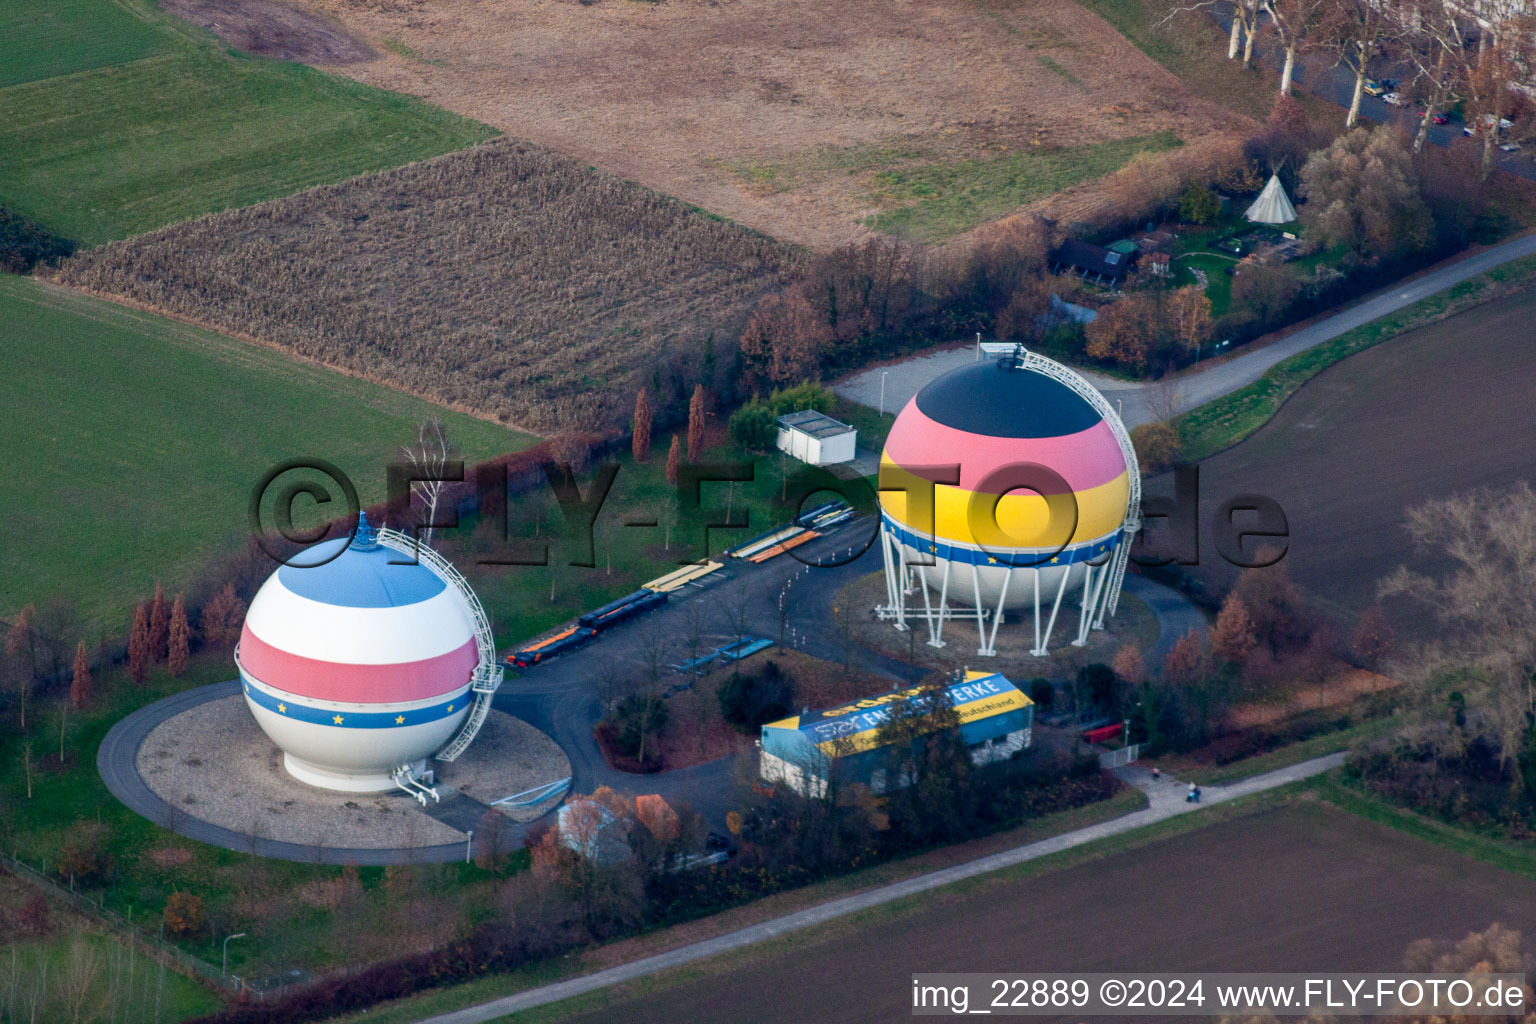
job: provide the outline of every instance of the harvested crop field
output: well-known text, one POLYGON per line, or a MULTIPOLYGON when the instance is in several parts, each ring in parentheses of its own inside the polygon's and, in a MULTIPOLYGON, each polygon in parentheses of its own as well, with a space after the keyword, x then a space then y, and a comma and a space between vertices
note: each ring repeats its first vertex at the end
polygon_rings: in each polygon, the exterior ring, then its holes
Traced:
POLYGON ((812 929, 767 947, 754 947, 651 979, 617 987, 538 1016, 539 1021, 669 1023, 673 1021, 848 1024, 911 1019, 912 972, 1152 971, 1397 972, 1406 946, 1417 938, 1452 940, 1497 921, 1528 934, 1536 924, 1536 883, 1318 803, 1297 802, 1156 842, 1148 846, 1019 880, 1006 874, 812 929))
POLYGON ((463 152, 175 226, 83 253, 57 271, 60 281, 254 338, 427 398, 541 432, 579 426, 612 426, 628 418, 635 388, 654 377, 692 387, 705 345, 729 340, 757 297, 777 283, 795 256, 771 239, 705 215, 676 201, 527 145, 498 140, 463 152))
MULTIPOLYGON (((381 54, 378 60, 338 68, 339 73, 423 98, 793 242, 818 246, 842 243, 869 229, 904 231, 903 210, 968 194, 965 216, 945 217, 909 234, 927 242, 954 234, 1040 196, 1009 192, 1009 162, 1028 154, 1056 154, 1096 177, 1102 142, 1156 137, 1167 130, 1189 145, 1228 136, 1249 122, 1221 105, 1192 97, 1176 77, 1144 55, 1101 19, 1070 0, 853 0, 830 5, 812 0, 592 0, 302 0, 337 19, 381 54), (940 191, 911 195, 898 186, 914 179, 940 191)), ((1068 174, 1054 188, 1076 183, 1068 174)))
MULTIPOLYGON (((1275 497, 1287 514, 1292 539, 1285 561, 1291 575, 1325 609, 1351 618, 1374 601, 1378 581, 1402 562, 1421 572, 1439 573, 1449 566, 1414 553, 1404 526, 1406 509, 1433 497, 1536 478, 1536 401, 1536 362, 1530 358, 1531 323, 1536 319, 1536 291, 1499 299, 1377 345, 1331 367, 1306 384, 1250 439, 1201 463, 1201 514, 1208 517, 1224 499, 1245 492, 1275 497)), ((1235 575, 1203 536, 1200 573, 1211 586, 1224 589, 1235 575)), ((1408 626, 1428 625, 1428 609, 1396 601, 1389 609, 1408 626)), ((1153 482, 1149 491, 1170 494, 1172 483, 1166 476, 1153 482)))

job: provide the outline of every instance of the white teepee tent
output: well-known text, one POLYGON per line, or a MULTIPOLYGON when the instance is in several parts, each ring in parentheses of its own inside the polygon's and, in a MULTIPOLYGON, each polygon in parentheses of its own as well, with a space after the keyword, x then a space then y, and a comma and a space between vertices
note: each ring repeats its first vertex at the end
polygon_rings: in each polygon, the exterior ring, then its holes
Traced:
POLYGON ((1296 211, 1285 192, 1277 174, 1272 174, 1271 178, 1255 201, 1246 211, 1246 218, 1250 221, 1259 223, 1276 224, 1288 223, 1297 219, 1296 211))

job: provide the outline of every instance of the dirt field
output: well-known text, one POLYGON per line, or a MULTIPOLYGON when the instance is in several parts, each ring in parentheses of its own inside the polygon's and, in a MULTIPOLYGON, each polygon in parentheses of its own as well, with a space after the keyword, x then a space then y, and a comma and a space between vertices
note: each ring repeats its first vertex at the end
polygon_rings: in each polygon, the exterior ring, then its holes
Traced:
POLYGON ((910 1020, 910 976, 915 971, 1400 971, 1404 947, 1416 938, 1453 939, 1498 921, 1529 934, 1536 925, 1536 884, 1317 803, 1298 803, 1168 839, 1133 851, 1020 881, 991 879, 963 892, 925 897, 917 909, 834 923, 775 948, 711 962, 682 980, 615 989, 608 1006, 553 1020, 669 1024, 675 1021, 846 1024, 910 1020))
MULTIPOLYGON (((1245 442, 1201 464, 1202 574, 1222 588, 1234 575, 1216 553, 1205 524, 1225 498, 1251 491, 1275 497, 1287 513, 1292 541, 1286 561, 1293 579, 1309 589, 1323 608, 1351 617, 1373 602, 1378 581, 1402 562, 1427 573, 1442 571, 1444 564, 1415 555, 1403 527, 1405 509, 1436 495, 1536 478, 1536 400, 1536 363, 1530 351, 1536 292, 1498 300, 1377 346, 1332 367, 1304 386, 1272 421, 1245 442)), ((1422 610, 1395 604, 1391 610, 1411 626, 1429 622, 1422 610)), ((1149 490, 1166 494, 1172 483, 1160 477, 1149 490)))
POLYGON ((162 9, 215 33, 237 49, 278 59, 320 64, 340 64, 368 60, 376 56, 371 50, 329 19, 275 0, 160 0, 162 9))
MULTIPOLYGON (((360 80, 415 95, 788 240, 811 245, 835 244, 863 233, 862 221, 912 197, 896 186, 927 168, 946 169, 970 159, 980 180, 949 187, 979 191, 1001 187, 983 166, 1008 156, 1173 131, 1187 143, 1228 133, 1244 123, 1240 115, 1189 95, 1174 76, 1148 59, 1099 18, 1069 0, 851 0, 833 5, 810 0, 430 0, 302 0, 306 5, 333 16, 381 56, 335 69, 360 80)), ((226 6, 255 0, 217 0, 226 6)))

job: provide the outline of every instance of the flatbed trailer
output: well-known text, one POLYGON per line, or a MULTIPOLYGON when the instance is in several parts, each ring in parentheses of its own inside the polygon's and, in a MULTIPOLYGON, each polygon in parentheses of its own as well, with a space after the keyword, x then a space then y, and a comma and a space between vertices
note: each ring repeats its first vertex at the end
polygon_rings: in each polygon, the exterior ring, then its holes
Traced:
POLYGON ((807 542, 820 536, 819 532, 808 530, 803 530, 788 539, 765 549, 749 557, 749 561, 759 564, 784 553, 807 542))

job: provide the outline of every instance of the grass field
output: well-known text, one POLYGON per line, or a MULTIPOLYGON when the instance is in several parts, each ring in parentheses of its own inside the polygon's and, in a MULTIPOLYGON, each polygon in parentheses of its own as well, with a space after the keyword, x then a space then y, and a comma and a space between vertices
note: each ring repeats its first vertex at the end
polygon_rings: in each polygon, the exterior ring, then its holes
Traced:
POLYGON ((1027 150, 986 158, 894 168, 877 173, 872 198, 883 211, 866 219, 866 223, 877 230, 923 242, 936 242, 965 231, 1069 187, 1106 175, 1125 165, 1136 153, 1165 151, 1183 144, 1172 132, 1160 133, 1055 150, 1027 150))
POLYGON ((82 921, 54 918, 55 932, 46 938, 11 941, 0 964, 0 1019, 23 1022, 34 1009, 40 1021, 109 1020, 123 1024, 168 1024, 221 1010, 223 1003, 205 986, 152 960, 144 951, 111 936, 86 930, 82 921), (75 1018, 74 1009, 79 1004, 101 1011, 96 1016, 75 1018), (35 993, 39 1001, 34 1005, 31 1000, 35 993))
POLYGON ((0 404, 6 411, 0 436, 12 464, 0 483, 0 500, 9 515, 9 528, 0 546, 0 614, 13 614, 21 604, 61 595, 71 598, 90 621, 114 634, 126 629, 131 604, 153 590, 157 577, 174 590, 219 552, 228 551, 246 532, 246 502, 262 474, 278 462, 298 456, 321 456, 351 474, 366 503, 384 498, 384 466, 413 435, 417 421, 438 414, 469 460, 520 449, 533 439, 492 423, 445 411, 424 401, 238 341, 14 277, 0 277, 0 363, 0 404))
MULTIPOLYGON (((1480 486, 1501 486, 1534 476, 1536 460, 1527 439, 1536 434, 1536 369, 1529 358, 1530 323, 1536 315, 1536 292, 1518 287, 1536 267, 1530 258, 1359 329, 1279 364, 1257 383, 1187 415, 1186 422, 1207 428, 1265 423, 1243 442, 1201 462, 1202 495, 1268 494, 1277 500, 1287 513, 1291 541, 1285 562, 1293 579, 1305 586, 1324 609, 1353 617, 1374 600, 1378 581, 1404 561, 1420 572, 1440 573, 1448 563, 1416 555, 1403 528, 1406 509, 1426 500, 1480 486), (1508 289, 1509 293, 1448 318, 1434 317, 1508 289)), ((1234 572, 1207 547, 1199 571, 1209 587, 1224 588, 1234 572)), ((1428 610, 1406 602, 1393 604, 1390 610, 1418 628, 1431 621, 1428 610)), ((1164 493, 1169 486, 1167 475, 1151 482, 1149 492, 1164 493)), ((1196 458, 1208 452, 1194 432, 1196 458)))
POLYGON ((414 99, 350 82, 305 66, 234 54, 137 0, 68 0, 7 24, 22 30, 16 51, 0 45, 0 83, 19 83, 0 89, 0 202, 83 244, 95 244, 204 214, 287 194, 316 183, 331 182, 453 150, 491 136, 494 130, 414 99), (92 41, 99 31, 111 42, 102 49, 92 41))
POLYGON ((0 87, 93 69, 123 64, 163 52, 173 43, 160 22, 139 8, 117 0, 9 0, 0 22, 0 87))

